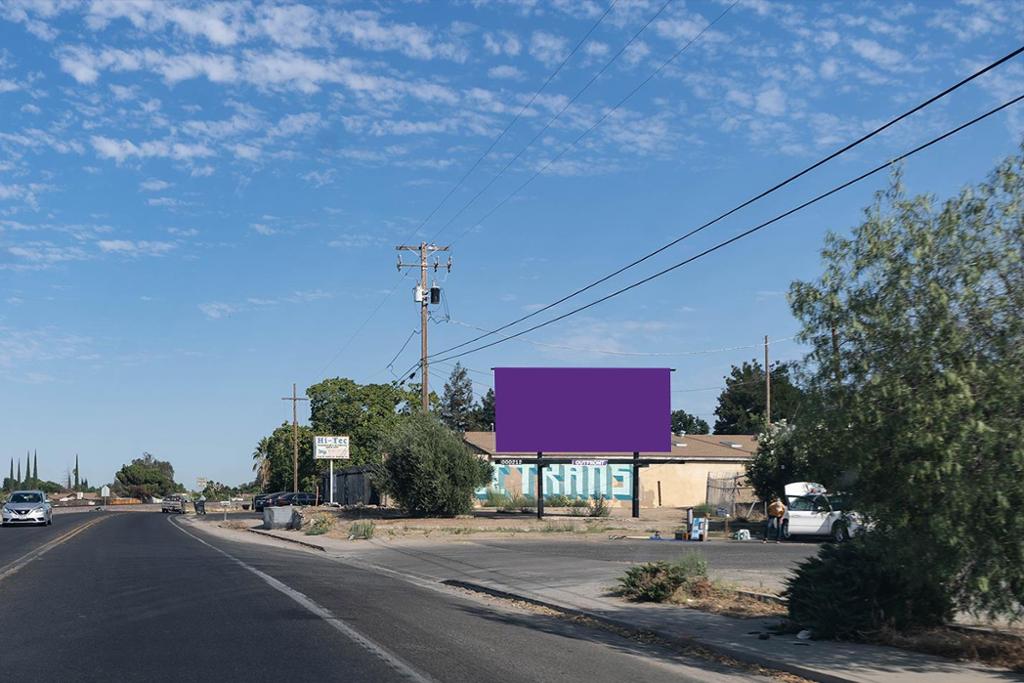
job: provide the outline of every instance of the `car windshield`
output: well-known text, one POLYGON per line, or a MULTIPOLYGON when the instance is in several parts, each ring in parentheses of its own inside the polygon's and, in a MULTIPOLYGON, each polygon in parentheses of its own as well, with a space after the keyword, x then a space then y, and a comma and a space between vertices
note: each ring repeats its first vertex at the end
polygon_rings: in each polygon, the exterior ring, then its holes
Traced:
POLYGON ((41 494, 37 493, 15 493, 11 495, 9 502, 12 503, 37 503, 42 502, 43 498, 41 494))

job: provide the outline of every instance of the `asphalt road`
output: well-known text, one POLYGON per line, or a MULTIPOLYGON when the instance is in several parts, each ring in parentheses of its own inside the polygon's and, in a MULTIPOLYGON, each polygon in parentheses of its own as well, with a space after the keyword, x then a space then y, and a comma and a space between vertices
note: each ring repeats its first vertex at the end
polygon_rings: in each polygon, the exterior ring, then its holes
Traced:
POLYGON ((103 513, 77 512, 63 513, 54 512, 52 526, 13 526, 0 528, 0 573, 3 573, 5 567, 62 535, 92 520, 94 515, 103 513))
MULTIPOLYGON (((59 678, 137 680, 330 680, 363 681, 420 680, 453 681, 686 681, 751 680, 747 675, 545 615, 490 604, 289 549, 229 541, 190 527, 179 528, 180 521, 162 514, 95 513, 101 520, 47 549, 46 554, 5 576, 0 563, 0 641, 5 679, 55 680, 59 678)), ((2 529, 0 544, 5 552, 19 542, 22 555, 57 538, 40 534, 26 542, 33 529, 2 529)))

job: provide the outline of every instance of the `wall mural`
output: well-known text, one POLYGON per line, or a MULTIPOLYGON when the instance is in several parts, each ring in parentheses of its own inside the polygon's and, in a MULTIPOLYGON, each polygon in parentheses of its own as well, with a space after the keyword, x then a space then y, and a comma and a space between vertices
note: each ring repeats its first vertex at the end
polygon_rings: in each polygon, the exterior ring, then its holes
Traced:
MULTIPOLYGON (((571 498, 588 499, 604 496, 609 500, 631 500, 632 468, 631 464, 611 464, 604 466, 553 464, 544 467, 544 496, 563 495, 571 498)), ((536 466, 531 464, 513 465, 494 463, 492 481, 488 487, 499 493, 536 496, 536 466)), ((478 499, 486 499, 487 486, 475 491, 478 499)))

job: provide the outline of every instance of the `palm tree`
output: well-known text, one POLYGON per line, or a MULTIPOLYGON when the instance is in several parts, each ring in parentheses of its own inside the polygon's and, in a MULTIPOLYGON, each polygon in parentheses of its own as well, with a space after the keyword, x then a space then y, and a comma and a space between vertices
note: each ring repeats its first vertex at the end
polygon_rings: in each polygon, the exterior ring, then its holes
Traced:
POLYGON ((252 455, 253 463, 252 470, 256 473, 262 487, 265 491, 269 480, 270 468, 270 452, 269 454, 270 441, 268 437, 262 437, 254 450, 252 455))

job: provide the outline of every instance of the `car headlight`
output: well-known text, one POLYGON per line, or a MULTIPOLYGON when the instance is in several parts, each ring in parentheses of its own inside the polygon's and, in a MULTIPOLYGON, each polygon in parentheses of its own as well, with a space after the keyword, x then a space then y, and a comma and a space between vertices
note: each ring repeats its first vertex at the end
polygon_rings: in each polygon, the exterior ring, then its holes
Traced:
POLYGON ((45 508, 44 506, 40 506, 35 508, 30 512, 33 514, 41 513, 45 513, 45 508))

